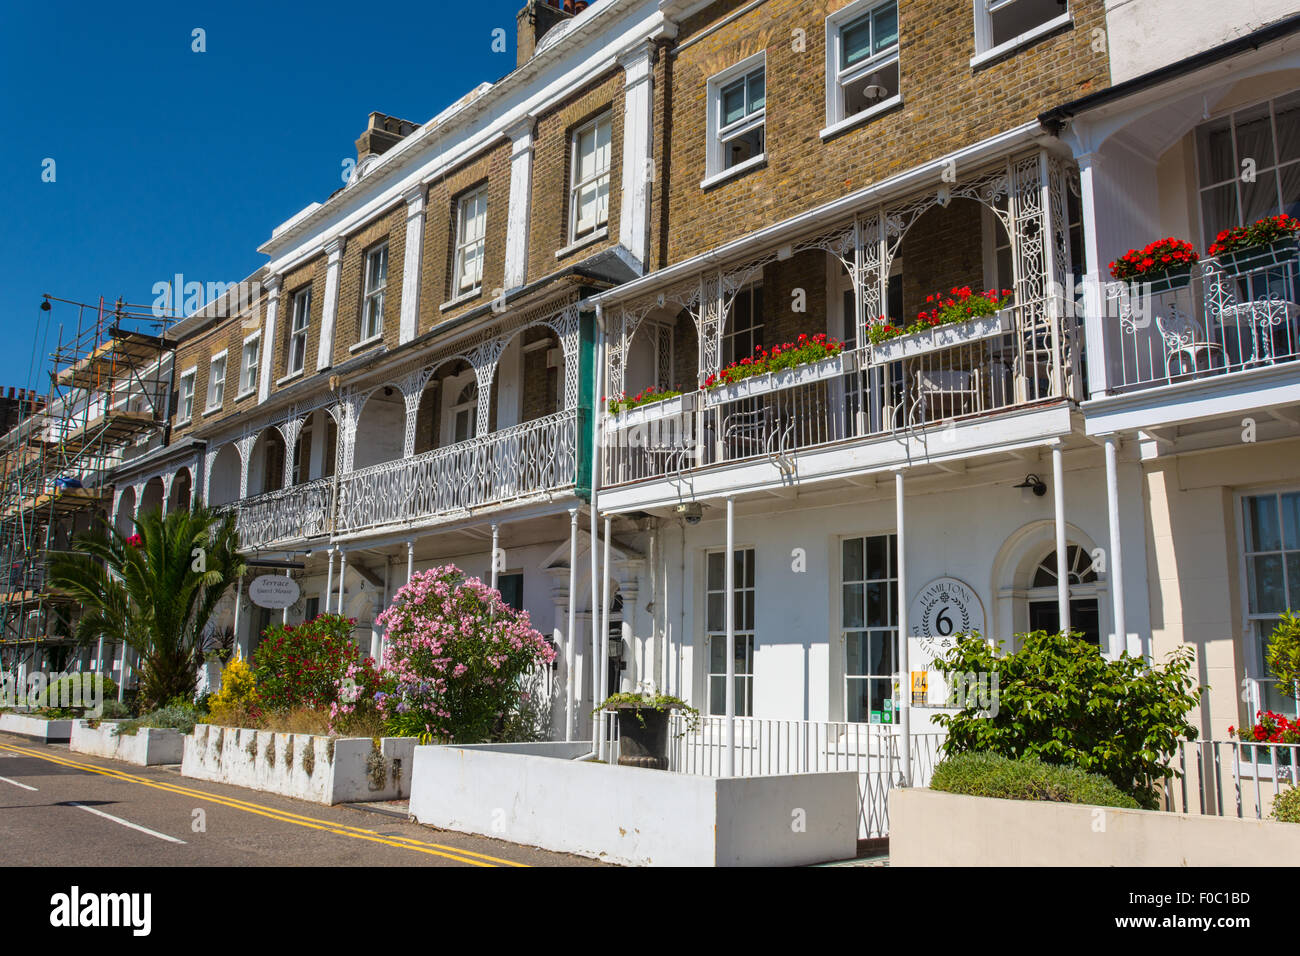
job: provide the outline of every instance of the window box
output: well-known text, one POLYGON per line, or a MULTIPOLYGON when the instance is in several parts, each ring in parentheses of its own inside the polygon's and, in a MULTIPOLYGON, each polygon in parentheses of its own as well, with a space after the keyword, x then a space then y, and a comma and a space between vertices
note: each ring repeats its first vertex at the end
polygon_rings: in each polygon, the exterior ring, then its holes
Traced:
POLYGON ((712 407, 772 392, 832 379, 856 371, 858 367, 857 352, 845 351, 817 362, 750 377, 734 383, 715 387, 704 392, 705 406, 712 407))
POLYGON ((698 392, 689 392, 670 398, 648 403, 616 413, 609 417, 611 428, 622 429, 646 424, 650 422, 681 416, 695 410, 698 392))
POLYGON ((1300 245, 1295 238, 1285 238, 1269 244, 1253 246, 1219 254, 1205 261, 1217 262, 1226 271, 1239 274, 1274 266, 1286 265, 1295 261, 1300 252, 1300 245))
POLYGON ((879 365, 1004 334, 1012 330, 1012 309, 1004 309, 991 316, 982 316, 965 322, 943 325, 891 339, 871 346, 871 365, 879 365))

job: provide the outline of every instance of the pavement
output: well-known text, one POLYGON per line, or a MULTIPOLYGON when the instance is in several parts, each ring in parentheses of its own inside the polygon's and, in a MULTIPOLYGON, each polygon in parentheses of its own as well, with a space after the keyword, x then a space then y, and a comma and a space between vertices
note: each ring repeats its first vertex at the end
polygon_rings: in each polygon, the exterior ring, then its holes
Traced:
POLYGON ((179 767, 141 767, 70 752, 65 744, 43 744, 8 734, 0 734, 0 865, 69 866, 458 866, 473 867, 600 866, 597 861, 477 836, 439 830, 408 821, 403 802, 328 807, 238 787, 180 777, 179 767))

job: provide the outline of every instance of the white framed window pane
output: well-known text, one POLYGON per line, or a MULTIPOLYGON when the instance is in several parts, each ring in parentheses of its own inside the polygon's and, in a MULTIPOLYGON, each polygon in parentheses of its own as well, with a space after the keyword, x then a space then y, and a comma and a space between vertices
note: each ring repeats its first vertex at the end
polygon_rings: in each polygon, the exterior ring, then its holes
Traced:
POLYGON ((747 80, 747 115, 763 110, 765 106, 765 70, 759 70, 749 76, 747 80))
POLYGON ((243 352, 243 363, 241 386, 241 392, 251 391, 256 386, 259 346, 259 342, 255 341, 245 344, 243 352))
POLYGON ((868 14, 842 27, 841 68, 847 68, 870 57, 872 53, 871 26, 871 14, 868 14))
POLYGON ((1058 0, 1011 0, 1011 2, 988 3, 992 25, 994 46, 1007 42, 1067 12, 1069 8, 1058 0))
POLYGON ((890 3, 875 10, 872 14, 872 31, 873 35, 872 54, 878 54, 896 45, 898 40, 897 7, 895 3, 890 3))
POLYGON ((722 126, 727 126, 744 118, 746 114, 745 105, 745 82, 742 78, 723 88, 721 95, 722 104, 720 114, 722 126))

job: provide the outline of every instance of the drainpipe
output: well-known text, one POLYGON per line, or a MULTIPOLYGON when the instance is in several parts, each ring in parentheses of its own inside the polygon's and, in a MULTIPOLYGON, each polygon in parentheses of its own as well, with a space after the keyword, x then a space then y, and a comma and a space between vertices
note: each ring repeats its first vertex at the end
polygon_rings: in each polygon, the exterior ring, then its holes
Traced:
POLYGON ((897 557, 898 631, 899 699, 896 708, 901 740, 900 769, 902 786, 909 787, 912 781, 910 708, 911 682, 908 639, 908 602, 907 595, 904 472, 899 468, 895 474, 897 557))

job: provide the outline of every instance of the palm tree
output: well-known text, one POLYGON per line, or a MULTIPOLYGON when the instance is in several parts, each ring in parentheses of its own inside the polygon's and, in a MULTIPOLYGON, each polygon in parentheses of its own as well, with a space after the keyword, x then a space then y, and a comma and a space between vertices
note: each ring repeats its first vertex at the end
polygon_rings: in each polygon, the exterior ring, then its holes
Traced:
POLYGON ((220 516, 198 501, 191 510, 163 514, 155 509, 135 518, 136 534, 128 537, 112 526, 79 535, 73 543, 74 552, 58 556, 49 565, 50 584, 69 595, 85 610, 74 631, 79 642, 90 643, 100 640, 126 644, 138 653, 142 704, 153 709, 178 696, 192 697, 203 655, 203 632, 220 599, 247 569, 239 553, 234 514, 220 516))

